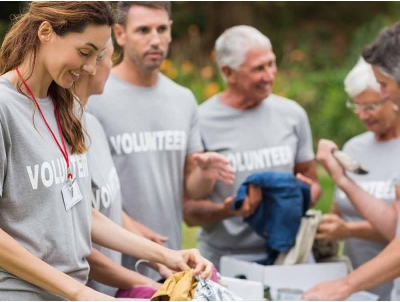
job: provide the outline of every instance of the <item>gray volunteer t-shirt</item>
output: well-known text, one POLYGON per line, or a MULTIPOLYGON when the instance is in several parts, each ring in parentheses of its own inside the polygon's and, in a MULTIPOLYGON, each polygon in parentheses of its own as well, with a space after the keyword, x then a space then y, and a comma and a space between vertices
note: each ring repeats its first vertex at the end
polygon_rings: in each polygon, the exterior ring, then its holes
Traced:
MULTIPOLYGON (((156 85, 152 87, 138 87, 124 81, 111 74, 106 84, 104 92, 101 96, 95 96, 90 98, 87 108, 101 123, 106 133, 116 169, 120 178, 123 201, 123 207, 129 216, 155 231, 170 238, 166 246, 173 249, 181 249, 182 204, 185 155, 203 150, 198 127, 197 106, 193 94, 187 89, 180 86, 161 74, 156 85)), ((133 270, 136 259, 123 255, 123 265, 133 270)), ((157 279, 158 274, 152 273, 140 266, 140 272, 157 279)))
MULTIPOLYGON (((64 158, 38 111, 35 111, 34 124, 32 124, 33 108, 33 102, 18 92, 5 77, 0 77, 0 164, 0 228, 8 234, 35 256, 64 273, 85 284, 88 276, 88 265, 85 258, 90 254, 91 248, 90 231, 91 227, 90 178, 88 163, 89 157, 88 153, 70 155, 71 166, 73 174, 77 180, 83 199, 66 212, 61 191, 66 184, 67 170, 64 158)), ((60 300, 61 298, 19 278, 0 267, 0 300, 60 300)), ((38 100, 44 114, 57 139, 61 141, 55 117, 53 104, 50 98, 38 100)))
MULTIPOLYGON (((97 119, 91 113, 86 113, 86 129, 90 137, 90 145, 89 150, 91 163, 90 164, 92 171, 92 193, 91 195, 92 207, 99 211, 118 225, 122 226, 122 203, 119 177, 113 163, 108 144, 107 138, 101 125, 97 119)), ((93 248, 95 248, 119 265, 121 265, 122 254, 118 252, 93 243, 93 248)), ((104 285, 90 279, 87 285, 96 290, 111 296, 115 295, 117 289, 104 285)))
MULTIPOLYGON (((222 103, 218 95, 212 97, 201 105, 199 111, 200 128, 205 149, 209 151, 215 151, 227 156, 236 176, 233 187, 217 181, 210 198, 214 203, 221 203, 228 197, 236 194, 238 188, 249 175, 259 172, 272 171, 293 172, 295 164, 309 161, 314 159, 311 132, 307 115, 303 108, 296 103, 283 97, 272 94, 257 107, 249 110, 238 110, 222 103)), ((257 253, 264 252, 264 240, 259 236, 239 217, 226 219, 219 223, 202 228, 199 234, 199 241, 198 246, 203 255, 210 260, 218 267, 221 256, 226 254, 257 253)))
MULTIPOLYGON (((357 184, 367 192, 379 199, 392 204, 395 199, 395 190, 392 181, 400 169, 400 162, 399 158, 400 150, 400 138, 384 142, 376 142, 373 132, 367 132, 350 139, 344 146, 342 150, 365 166, 369 173, 365 175, 356 175, 352 173, 347 173, 348 177, 355 181, 357 184)), ((350 238, 345 240, 344 252, 350 259, 355 269, 375 257, 385 248, 387 244, 355 238, 350 238)), ((335 189, 335 200, 342 214, 342 218, 346 221, 353 222, 361 221, 365 220, 353 206, 343 191, 337 188, 335 189)), ((390 299, 390 293, 392 286, 392 282, 389 282, 370 291, 380 296, 381 301, 390 299)))

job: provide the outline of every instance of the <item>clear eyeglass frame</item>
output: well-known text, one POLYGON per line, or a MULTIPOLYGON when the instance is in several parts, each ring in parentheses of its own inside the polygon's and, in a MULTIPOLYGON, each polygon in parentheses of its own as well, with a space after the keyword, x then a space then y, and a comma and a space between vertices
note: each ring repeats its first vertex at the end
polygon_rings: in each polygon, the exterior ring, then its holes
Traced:
POLYGON ((389 99, 387 98, 385 98, 377 102, 364 104, 359 104, 355 103, 352 99, 349 99, 346 103, 346 107, 355 113, 359 112, 361 110, 365 112, 369 112, 370 113, 375 111, 382 107, 389 99))

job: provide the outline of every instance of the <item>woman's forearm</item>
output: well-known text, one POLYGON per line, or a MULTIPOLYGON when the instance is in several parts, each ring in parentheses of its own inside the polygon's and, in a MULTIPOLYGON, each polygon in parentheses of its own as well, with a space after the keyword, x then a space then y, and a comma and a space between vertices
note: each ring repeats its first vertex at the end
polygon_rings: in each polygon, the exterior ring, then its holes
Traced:
MULTIPOLYGON (((345 192, 352 204, 363 217, 370 222, 372 226, 376 229, 390 242, 395 237, 398 214, 397 209, 393 203, 393 205, 378 199, 365 191, 351 180, 344 177, 338 181, 337 185, 345 192)), ((396 199, 395 203, 398 202, 399 196, 396 192, 396 199)))
POLYGON ((8 272, 24 280, 48 291, 71 300, 76 300, 79 293, 85 286, 74 279, 49 265, 32 254, 0 228, 0 266, 8 272))
POLYGON ((92 208, 92 241, 100 245, 120 252, 127 255, 140 259, 145 259, 152 262, 165 263, 168 252, 169 250, 151 241, 130 232, 117 225, 98 211, 92 208))
POLYGON ((358 222, 347 222, 347 226, 349 231, 349 236, 347 237, 355 237, 367 240, 379 242, 388 243, 388 240, 379 232, 367 221, 360 221, 358 222))
POLYGON ((93 248, 91 255, 87 259, 90 265, 90 272, 89 277, 93 280, 106 285, 117 288, 128 289, 135 286, 153 286, 155 282, 149 278, 126 268, 116 263, 106 256, 101 253, 97 249, 93 248))

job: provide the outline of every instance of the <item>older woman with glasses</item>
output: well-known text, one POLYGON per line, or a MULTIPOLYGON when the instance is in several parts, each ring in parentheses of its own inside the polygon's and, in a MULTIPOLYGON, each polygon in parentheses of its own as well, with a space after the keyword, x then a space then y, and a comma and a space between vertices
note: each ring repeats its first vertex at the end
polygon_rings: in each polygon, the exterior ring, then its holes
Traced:
MULTIPOLYGON (((370 172, 366 175, 358 175, 352 174, 347 175, 366 191, 378 198, 384 200, 389 203, 393 203, 395 199, 395 191, 393 183, 394 178, 400 169, 400 116, 399 107, 381 96, 379 83, 375 79, 371 66, 361 58, 349 73, 344 82, 346 91, 351 98, 346 104, 347 108, 353 111, 366 127, 368 131, 351 139, 344 145, 343 150, 348 154, 361 162, 370 172)), ((331 240, 345 240, 344 254, 348 256, 355 269, 374 257, 386 246, 387 242, 372 226, 369 222, 365 221, 352 205, 345 193, 337 188, 335 192, 335 201, 329 214, 325 215, 323 221, 318 230, 317 238, 331 240)), ((380 300, 390 300, 390 293, 392 286, 391 281, 370 291, 380 296, 380 300)))

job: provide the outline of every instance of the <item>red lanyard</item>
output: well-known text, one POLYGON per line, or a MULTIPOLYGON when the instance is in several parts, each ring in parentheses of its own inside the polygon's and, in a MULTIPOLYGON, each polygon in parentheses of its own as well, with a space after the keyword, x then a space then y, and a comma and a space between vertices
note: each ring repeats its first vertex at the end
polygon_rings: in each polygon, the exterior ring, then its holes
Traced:
POLYGON ((17 66, 16 71, 18 75, 25 87, 28 91, 33 99, 47 127, 52 135, 60 150, 63 155, 67 165, 67 176, 70 181, 74 180, 73 179, 73 176, 71 172, 68 151, 65 143, 63 134, 59 118, 57 109, 56 108, 56 104, 53 97, 52 98, 54 109, 56 119, 60 135, 61 136, 62 146, 60 144, 51 128, 46 119, 42 111, 40 106, 31 90, 22 77, 19 71, 18 67, 17 66))

